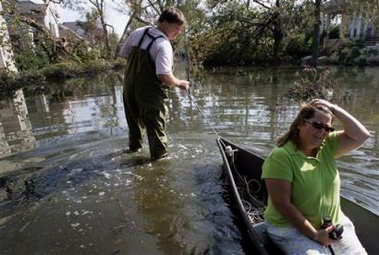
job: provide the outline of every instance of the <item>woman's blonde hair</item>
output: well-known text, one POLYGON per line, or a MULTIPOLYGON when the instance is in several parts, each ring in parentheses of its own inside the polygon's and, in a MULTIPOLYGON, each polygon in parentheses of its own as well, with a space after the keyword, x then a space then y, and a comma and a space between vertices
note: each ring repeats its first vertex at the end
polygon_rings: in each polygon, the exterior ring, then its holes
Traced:
POLYGON ((312 101, 308 103, 303 102, 301 105, 300 110, 298 114, 292 123, 289 129, 289 131, 279 137, 277 141, 277 146, 283 146, 286 142, 290 141, 299 149, 300 145, 300 141, 298 133, 299 131, 299 126, 303 125, 304 124, 306 119, 310 119, 315 116, 316 111, 321 111, 327 114, 330 114, 333 118, 333 115, 329 108, 322 106, 319 105, 315 106, 312 102, 314 101, 312 101))

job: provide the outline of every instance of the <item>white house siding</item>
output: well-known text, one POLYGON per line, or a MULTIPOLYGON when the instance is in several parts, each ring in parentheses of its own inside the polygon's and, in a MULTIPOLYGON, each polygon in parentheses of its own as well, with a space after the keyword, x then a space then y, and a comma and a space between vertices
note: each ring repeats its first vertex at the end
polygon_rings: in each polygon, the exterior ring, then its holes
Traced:
POLYGON ((46 11, 46 15, 44 18, 44 23, 46 27, 50 30, 51 35, 52 35, 57 38, 59 37, 59 26, 58 22, 57 13, 56 9, 55 4, 49 3, 46 11))
MULTIPOLYGON (((10 71, 15 72, 17 72, 17 68, 15 66, 13 57, 13 53, 8 32, 7 24, 4 18, 0 14, 0 38, 2 38, 2 40, 0 46, 0 68, 6 68, 10 71)), ((0 2, 0 12, 3 10, 1 0, 0 2)))

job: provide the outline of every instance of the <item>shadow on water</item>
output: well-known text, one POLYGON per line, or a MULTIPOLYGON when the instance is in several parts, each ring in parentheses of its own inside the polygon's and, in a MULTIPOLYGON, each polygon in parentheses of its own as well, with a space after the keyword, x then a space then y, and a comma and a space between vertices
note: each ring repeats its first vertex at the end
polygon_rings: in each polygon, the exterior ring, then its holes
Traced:
POLYGON ((29 200, 40 199, 59 190, 71 188, 84 182, 103 177, 107 173, 119 169, 119 167, 132 167, 144 164, 149 161, 148 159, 142 158, 138 159, 132 158, 126 161, 122 162, 122 164, 113 162, 110 160, 113 158, 121 155, 123 151, 107 155, 95 157, 88 159, 83 159, 71 162, 66 165, 50 169, 44 169, 40 167, 21 169, 8 175, 2 176, 0 180, 1 184, 1 188, 5 188, 8 198, 13 204, 16 203, 19 205, 26 199, 25 203, 29 200))

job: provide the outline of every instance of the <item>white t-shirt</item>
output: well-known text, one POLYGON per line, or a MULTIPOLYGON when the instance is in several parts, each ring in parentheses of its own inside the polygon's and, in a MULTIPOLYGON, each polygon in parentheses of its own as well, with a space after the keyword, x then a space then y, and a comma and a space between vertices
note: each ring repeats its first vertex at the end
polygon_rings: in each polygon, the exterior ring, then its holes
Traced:
MULTIPOLYGON (((159 38, 155 40, 150 49, 150 54, 152 58, 155 63, 156 69, 156 74, 172 74, 173 62, 173 51, 172 46, 169 40, 165 34, 161 31, 154 27, 151 27, 148 32, 154 37, 162 36, 165 38, 159 38)), ((146 26, 137 29, 129 36, 123 45, 121 49, 119 54, 121 57, 128 58, 132 47, 137 46, 140 40, 148 26, 146 26)), ((152 38, 146 34, 141 45, 141 49, 146 49, 152 38)))

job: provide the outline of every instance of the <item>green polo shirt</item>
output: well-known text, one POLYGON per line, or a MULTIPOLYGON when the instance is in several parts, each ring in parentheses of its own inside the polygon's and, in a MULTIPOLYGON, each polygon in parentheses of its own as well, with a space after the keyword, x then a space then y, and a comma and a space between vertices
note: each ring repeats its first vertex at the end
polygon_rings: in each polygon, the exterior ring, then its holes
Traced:
MULTIPOLYGON (((308 157, 295 147, 292 142, 287 142, 284 146, 274 148, 263 164, 262 178, 277 179, 289 181, 292 187, 291 201, 299 210, 303 215, 315 228, 319 229, 322 224, 322 218, 325 216, 331 216, 333 223, 339 223, 340 205, 340 179, 334 156, 337 144, 337 133, 332 131, 320 146, 316 157, 308 157)), ((277 211, 269 197, 268 204, 265 213, 265 221, 276 227, 287 227, 292 224, 277 211)))

